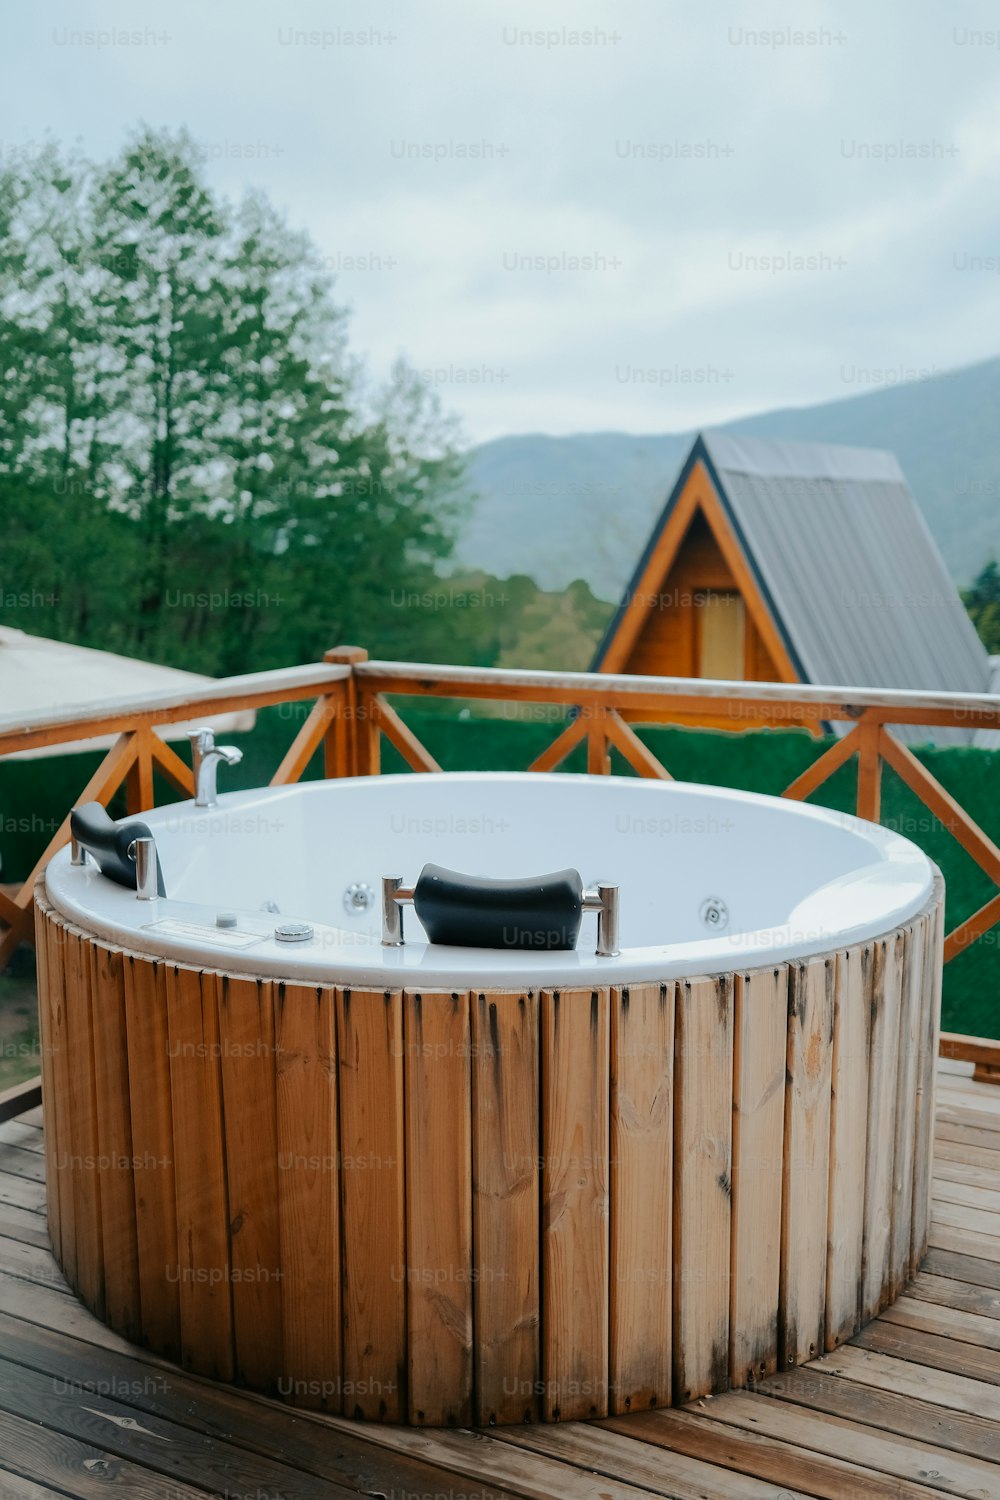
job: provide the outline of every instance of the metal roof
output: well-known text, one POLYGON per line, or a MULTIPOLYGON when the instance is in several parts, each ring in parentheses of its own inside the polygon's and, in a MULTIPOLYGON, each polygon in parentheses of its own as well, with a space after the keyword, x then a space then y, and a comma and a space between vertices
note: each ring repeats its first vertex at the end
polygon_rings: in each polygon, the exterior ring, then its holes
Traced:
MULTIPOLYGON (((593 664, 599 667, 648 559, 697 459, 704 463, 802 680, 815 684, 989 692, 991 661, 971 622, 899 465, 890 453, 875 450, 759 440, 707 432, 697 439, 593 664)), ((970 731, 920 729, 900 732, 904 739, 970 744, 970 731)))

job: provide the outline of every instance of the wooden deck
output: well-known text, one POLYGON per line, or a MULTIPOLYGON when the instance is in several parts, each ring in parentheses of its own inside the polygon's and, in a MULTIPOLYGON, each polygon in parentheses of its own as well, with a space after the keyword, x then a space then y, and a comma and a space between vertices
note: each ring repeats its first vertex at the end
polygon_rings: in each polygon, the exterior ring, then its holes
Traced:
POLYGON ((652 1495, 691 1500, 794 1500, 803 1496, 889 1500, 945 1495, 1000 1500, 1000 1088, 949 1071, 940 1075, 932 1246, 918 1277, 896 1304, 848 1345, 792 1372, 769 1378, 757 1392, 732 1392, 679 1409, 593 1423, 474 1432, 381 1428, 292 1412, 275 1403, 197 1379, 123 1342, 87 1313, 70 1294, 47 1249, 40 1110, 0 1127, 0 1500, 53 1496, 189 1497, 221 1494, 233 1500, 381 1495, 386 1500, 635 1500, 652 1495))

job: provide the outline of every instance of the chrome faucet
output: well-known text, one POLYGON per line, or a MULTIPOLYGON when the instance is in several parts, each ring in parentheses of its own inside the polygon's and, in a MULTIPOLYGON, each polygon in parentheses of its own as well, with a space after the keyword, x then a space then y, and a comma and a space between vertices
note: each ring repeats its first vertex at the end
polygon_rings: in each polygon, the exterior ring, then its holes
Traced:
POLYGON ((238 764, 243 758, 242 750, 233 746, 216 746, 213 728, 204 727, 189 733, 192 755, 192 766, 195 790, 195 806, 205 808, 215 808, 218 803, 216 779, 218 764, 221 759, 228 765, 238 764))

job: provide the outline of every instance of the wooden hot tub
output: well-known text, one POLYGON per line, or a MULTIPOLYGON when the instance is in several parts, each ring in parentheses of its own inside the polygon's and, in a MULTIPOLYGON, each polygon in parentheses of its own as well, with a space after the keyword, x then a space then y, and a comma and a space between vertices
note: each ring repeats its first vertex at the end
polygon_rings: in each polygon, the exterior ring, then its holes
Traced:
MULTIPOLYGON (((941 880, 933 875, 916 911, 873 935, 797 956, 791 953, 681 974, 665 958, 661 978, 583 962, 584 983, 548 982, 566 955, 533 955, 538 984, 421 985, 400 959, 400 982, 309 976, 309 959, 256 944, 211 964, 149 951, 162 920, 170 941, 192 941, 169 926, 184 903, 160 900, 154 923, 126 925, 136 898, 63 858, 36 896, 50 1231, 56 1257, 83 1303, 123 1335, 198 1372, 335 1413, 424 1424, 553 1421, 646 1409, 753 1381, 835 1346, 897 1296, 925 1251, 941 962, 941 880)), ((170 810, 151 815, 171 888, 170 810)), ((679 795, 683 789, 632 785, 640 793, 679 795)), ((380 957, 359 943, 358 966, 380 957)))

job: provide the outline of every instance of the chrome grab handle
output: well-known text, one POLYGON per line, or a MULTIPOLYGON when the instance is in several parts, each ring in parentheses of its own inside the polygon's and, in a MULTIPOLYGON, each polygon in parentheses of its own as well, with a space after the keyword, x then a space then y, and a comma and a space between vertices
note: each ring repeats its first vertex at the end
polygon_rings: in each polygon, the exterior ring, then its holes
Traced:
POLYGON ((134 860, 136 867, 136 898, 143 901, 155 900, 158 895, 158 869, 155 839, 151 836, 135 838, 128 846, 128 855, 134 860))
POLYGON ((584 891, 583 906, 585 910, 596 910, 598 914, 596 956, 603 957, 615 957, 620 953, 619 940, 620 888, 616 885, 599 883, 594 887, 584 891))
MULTIPOLYGON (((620 889, 617 885, 599 883, 594 887, 583 890, 580 906, 585 911, 593 910, 598 913, 596 957, 615 957, 620 953, 619 937, 620 889)), ((415 886, 405 886, 401 875, 382 876, 382 945, 389 947, 404 946, 403 906, 414 904, 415 886)))
POLYGON ((383 876, 382 881, 382 946, 400 946, 404 945, 403 914, 402 908, 404 904, 413 904, 414 894, 414 887, 405 887, 401 876, 383 876))

